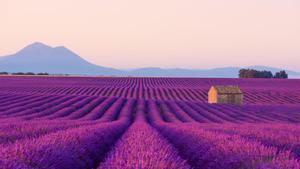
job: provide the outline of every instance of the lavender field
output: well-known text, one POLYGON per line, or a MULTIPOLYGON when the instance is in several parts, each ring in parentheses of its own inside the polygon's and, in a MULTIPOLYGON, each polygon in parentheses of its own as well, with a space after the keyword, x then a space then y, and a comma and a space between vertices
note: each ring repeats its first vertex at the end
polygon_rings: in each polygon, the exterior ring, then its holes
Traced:
POLYGON ((300 80, 262 79, 167 78, 139 78, 129 77, 125 78, 109 77, 48 77, 2 76, 0 80, 0 169, 157 169, 186 169, 190 168, 199 169, 300 169, 300 80), (212 85, 238 85, 244 93, 244 104, 240 106, 221 104, 207 104, 207 92, 212 85))

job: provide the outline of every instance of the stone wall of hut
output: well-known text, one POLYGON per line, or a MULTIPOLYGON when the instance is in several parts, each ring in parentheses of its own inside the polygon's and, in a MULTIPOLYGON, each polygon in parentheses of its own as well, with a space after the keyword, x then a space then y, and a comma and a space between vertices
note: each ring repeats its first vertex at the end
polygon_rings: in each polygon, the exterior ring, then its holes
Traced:
POLYGON ((217 95, 217 103, 230 104, 241 105, 243 101, 243 95, 241 94, 221 94, 217 95))

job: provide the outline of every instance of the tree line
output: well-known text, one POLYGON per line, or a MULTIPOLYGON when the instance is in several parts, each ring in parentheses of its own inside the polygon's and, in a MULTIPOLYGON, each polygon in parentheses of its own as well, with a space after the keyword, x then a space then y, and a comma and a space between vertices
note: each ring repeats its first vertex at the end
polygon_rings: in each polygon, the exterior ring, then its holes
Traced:
POLYGON ((40 73, 26 72, 20 72, 12 73, 4 72, 0 72, 0 75, 45 75, 43 76, 48 75, 50 74, 48 73, 40 73))
POLYGON ((288 77, 288 75, 285 70, 284 70, 277 72, 273 75, 274 74, 270 71, 265 70, 261 71, 253 69, 240 69, 239 72, 239 78, 272 78, 287 79, 288 77))

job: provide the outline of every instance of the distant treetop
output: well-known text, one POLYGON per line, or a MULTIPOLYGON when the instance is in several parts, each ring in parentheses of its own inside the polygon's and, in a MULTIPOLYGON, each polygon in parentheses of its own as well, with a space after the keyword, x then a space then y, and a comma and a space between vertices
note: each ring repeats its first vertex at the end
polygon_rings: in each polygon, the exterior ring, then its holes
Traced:
POLYGON ((286 79, 288 78, 288 74, 283 70, 279 72, 276 72, 274 76, 271 71, 264 70, 262 71, 257 70, 253 69, 240 69, 239 72, 239 78, 277 78, 286 79))

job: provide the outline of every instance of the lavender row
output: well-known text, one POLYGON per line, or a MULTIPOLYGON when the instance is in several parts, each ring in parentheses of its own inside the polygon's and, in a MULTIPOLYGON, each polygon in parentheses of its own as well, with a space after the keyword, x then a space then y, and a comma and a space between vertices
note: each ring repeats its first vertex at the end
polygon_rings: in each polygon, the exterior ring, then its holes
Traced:
POLYGON ((244 92, 245 104, 300 104, 300 99, 299 80, 285 80, 271 79, 267 80, 263 79, 218 79, 182 78, 111 78, 71 77, 67 78, 51 77, 0 77, 0 89, 1 93, 14 95, 17 94, 36 94, 47 95, 51 94, 62 95, 79 95, 92 96, 115 97, 142 99, 189 101, 206 102, 207 100, 207 90, 213 85, 230 85, 234 84, 240 86, 244 92))
POLYGON ((13 144, 0 147, 0 166, 7 169, 24 168, 38 168, 42 169, 51 168, 73 168, 75 169, 92 168, 96 167, 103 158, 115 141, 117 140, 130 124, 130 120, 126 116, 127 112, 123 112, 122 118, 118 121, 107 123, 97 123, 93 125, 84 126, 77 128, 60 131, 33 139, 30 138, 17 141, 13 144))
POLYGON ((142 101, 138 103, 139 106, 137 110, 134 123, 130 127, 118 142, 112 151, 108 155, 103 163, 101 163, 98 169, 132 169, 130 168, 155 169, 159 168, 161 169, 178 168, 185 169, 190 168, 184 160, 179 157, 175 149, 163 138, 146 122, 145 113, 144 103, 142 101))
MULTIPOLYGON (((2 107, 3 111, 0 111, 0 116, 2 119, 9 118, 16 118, 28 120, 35 119, 55 119, 78 120, 94 120, 109 121, 116 120, 120 110, 124 105, 128 99, 111 97, 80 96, 66 95, 56 96, 58 95, 45 95, 43 96, 33 96, 25 102, 20 103, 17 105, 8 105, 8 107, 2 107)), ((246 105, 242 106, 222 105, 214 105, 194 102, 172 101, 155 101, 158 105, 161 115, 165 121, 172 122, 179 122, 222 123, 226 122, 239 123, 264 123, 275 122, 298 123, 300 122, 300 117, 299 106, 295 105, 279 105, 275 106, 267 105, 246 105)))
POLYGON ((154 103, 150 103, 149 108, 152 113, 150 118, 153 126, 155 126, 160 132, 164 136, 177 148, 181 156, 187 159, 190 165, 195 168, 214 168, 216 169, 221 168, 225 169, 236 168, 266 168, 270 167, 277 168, 300 168, 300 163, 292 157, 289 151, 286 151, 278 153, 278 149, 274 147, 267 147, 254 140, 248 140, 236 135, 230 135, 206 131, 200 128, 198 123, 188 123, 179 125, 170 123, 165 123, 161 118, 158 110, 154 103))
POLYGON ((231 134, 232 135, 236 134, 250 140, 254 140, 258 141, 267 146, 271 146, 276 147, 280 150, 286 150, 291 151, 296 158, 300 159, 300 154, 299 150, 300 144, 299 145, 300 139, 300 129, 298 125, 286 124, 278 124, 259 124, 253 125, 249 124, 240 126, 242 125, 237 126, 232 124, 221 125, 215 126, 217 125, 202 125, 202 127, 210 131, 215 131, 223 133, 231 134))
POLYGON ((11 120, 9 125, 1 125, 0 128, 1 137, 0 138, 0 144, 4 145, 5 144, 11 144, 19 140, 30 138, 30 139, 37 138, 39 137, 47 134, 65 130, 71 128, 76 128, 81 126, 95 124, 92 122, 81 122, 59 121, 29 121, 21 122, 17 120, 11 120))

